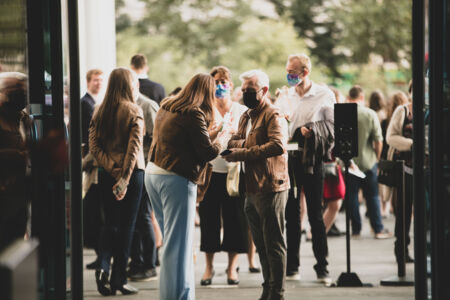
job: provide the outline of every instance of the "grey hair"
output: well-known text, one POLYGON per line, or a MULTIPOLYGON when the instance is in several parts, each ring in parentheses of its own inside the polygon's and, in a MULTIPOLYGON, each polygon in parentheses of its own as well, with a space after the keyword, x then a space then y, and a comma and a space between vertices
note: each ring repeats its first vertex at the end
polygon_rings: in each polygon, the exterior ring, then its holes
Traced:
POLYGON ((0 73, 0 92, 5 88, 4 85, 4 80, 9 78, 13 78, 23 82, 27 80, 27 76, 25 74, 18 72, 2 72, 4 73, 0 73))
POLYGON ((256 77, 257 79, 257 83, 260 88, 266 87, 269 88, 269 78, 267 74, 261 70, 257 69, 252 70, 248 71, 247 71, 241 74, 239 78, 243 82, 246 80, 256 77))

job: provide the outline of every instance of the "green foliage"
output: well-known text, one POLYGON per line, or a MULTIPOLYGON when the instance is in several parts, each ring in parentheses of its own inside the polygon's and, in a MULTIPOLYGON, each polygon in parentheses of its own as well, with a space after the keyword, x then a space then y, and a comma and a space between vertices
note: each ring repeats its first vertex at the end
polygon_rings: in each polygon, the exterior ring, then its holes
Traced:
POLYGON ((398 0, 394 1, 380 0, 343 0, 344 4, 342 8, 338 11, 337 16, 340 20, 345 31, 341 40, 342 44, 347 46, 352 52, 352 56, 350 58, 352 63, 367 63, 369 59, 370 54, 376 54, 382 57, 385 62, 391 62, 400 63, 403 58, 411 62, 412 28, 412 1, 408 0, 398 0))
POLYGON ((267 72, 271 80, 271 92, 286 83, 285 74, 286 59, 289 54, 303 52, 311 55, 313 62, 312 79, 317 82, 336 85, 345 94, 354 83, 360 83, 366 90, 381 89, 386 92, 402 87, 410 79, 411 35, 411 0, 266 0, 274 4, 278 17, 269 18, 261 16, 250 8, 253 1, 236 0, 141 0, 145 5, 144 18, 134 23, 123 9, 126 0, 115 0, 119 12, 116 19, 117 35, 117 57, 119 65, 128 65, 130 57, 136 53, 143 53, 148 57, 151 78, 162 83, 168 91, 183 85, 197 72, 208 72, 212 66, 221 65, 228 66, 234 75, 235 86, 239 85, 238 76, 241 72, 254 68, 260 68, 267 72), (386 70, 385 62, 391 62, 386 70))
MULTIPOLYGON (((157 25, 167 27, 156 30, 155 21, 147 25, 147 30, 143 32, 145 22, 141 21, 138 26, 130 27, 117 33, 117 59, 119 65, 128 65, 130 57, 136 53, 142 53, 147 56, 150 68, 150 77, 162 83, 169 92, 176 87, 184 85, 191 76, 199 72, 208 72, 213 66, 224 65, 231 69, 235 86, 240 86, 238 75, 250 69, 258 68, 266 71, 271 79, 271 90, 273 94, 276 88, 286 84, 286 59, 289 54, 299 52, 308 52, 303 42, 297 35, 290 21, 263 19, 251 15, 246 18, 235 18, 231 15, 227 17, 223 16, 215 18, 189 21, 186 25, 181 18, 176 18, 175 24, 163 23, 157 25), (172 34, 176 28, 182 25, 186 27, 184 31, 172 34), (207 22, 209 26, 200 26, 199 22, 207 22)), ((313 73, 315 77, 324 81, 319 67, 313 73)), ((199 1, 203 5, 209 1, 199 1)), ((162 1, 161 6, 167 1, 162 1)))

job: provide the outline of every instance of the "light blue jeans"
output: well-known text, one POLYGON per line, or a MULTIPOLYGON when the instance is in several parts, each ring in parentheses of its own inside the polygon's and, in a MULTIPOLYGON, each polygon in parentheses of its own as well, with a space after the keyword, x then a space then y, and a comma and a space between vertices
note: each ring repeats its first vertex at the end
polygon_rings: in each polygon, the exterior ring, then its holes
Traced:
POLYGON ((160 300, 195 300, 195 285, 193 259, 193 243, 195 212, 197 192, 197 185, 182 176, 174 175, 161 175, 145 174, 145 185, 150 198, 155 215, 163 234, 163 249, 161 261, 160 278, 160 300))

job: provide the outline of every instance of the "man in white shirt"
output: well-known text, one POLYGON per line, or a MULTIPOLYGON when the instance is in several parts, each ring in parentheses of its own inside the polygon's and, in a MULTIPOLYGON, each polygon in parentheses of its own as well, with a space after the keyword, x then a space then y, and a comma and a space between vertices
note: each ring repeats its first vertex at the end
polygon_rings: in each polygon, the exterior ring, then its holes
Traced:
MULTIPOLYGON (((317 263, 314 267, 319 281, 326 283, 330 281, 327 268, 328 263, 326 258, 328 254, 327 239, 322 214, 323 182, 323 160, 325 155, 315 149, 315 137, 325 135, 319 124, 327 122, 328 129, 333 125, 335 96, 328 87, 319 85, 311 81, 309 77, 311 70, 311 62, 308 56, 304 54, 289 55, 286 68, 288 83, 291 87, 283 105, 285 116, 289 123, 289 138, 298 142, 300 150, 291 152, 289 156, 290 173, 292 182, 296 182, 299 195, 303 188, 306 197, 308 217, 311 226, 313 250, 317 263)), ((300 196, 294 197, 291 192, 286 207, 287 251, 287 273, 288 279, 299 279, 298 270, 300 263, 299 255, 301 235, 300 210, 300 196)), ((332 143, 320 146, 331 151, 332 143)), ((326 138, 334 140, 332 134, 326 138)))

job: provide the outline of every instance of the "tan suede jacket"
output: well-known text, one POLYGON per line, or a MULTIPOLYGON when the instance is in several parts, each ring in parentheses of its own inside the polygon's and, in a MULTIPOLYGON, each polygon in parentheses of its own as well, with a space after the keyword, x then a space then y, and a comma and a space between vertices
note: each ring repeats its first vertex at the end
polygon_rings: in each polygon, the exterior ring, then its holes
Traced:
POLYGON ((282 117, 277 108, 264 101, 255 109, 249 110, 242 115, 239 123, 238 132, 230 140, 228 144, 228 148, 239 148, 234 150, 236 160, 245 162, 245 180, 247 193, 274 192, 279 192, 289 189, 290 185, 288 171, 287 156, 285 148, 285 142, 286 138, 283 134, 282 126, 280 122, 282 117), (251 128, 247 136, 246 135, 248 122, 251 118, 251 128))
POLYGON ((172 112, 160 108, 156 116, 154 127, 152 144, 149 153, 148 160, 152 162, 161 168, 175 173, 186 178, 195 183, 200 183, 199 178, 201 172, 204 168, 206 163, 217 157, 220 150, 220 144, 211 142, 204 113, 198 108, 193 108, 186 113, 172 112))
POLYGON ((114 132, 115 138, 107 141, 100 141, 96 134, 94 129, 97 121, 97 109, 94 113, 89 130, 89 137, 90 151, 98 162, 99 166, 104 168, 107 172, 117 180, 122 178, 128 183, 132 173, 136 169, 145 169, 143 150, 144 122, 142 109, 137 104, 129 102, 121 102, 118 107, 115 113, 116 121, 113 128, 108 129, 114 132))

